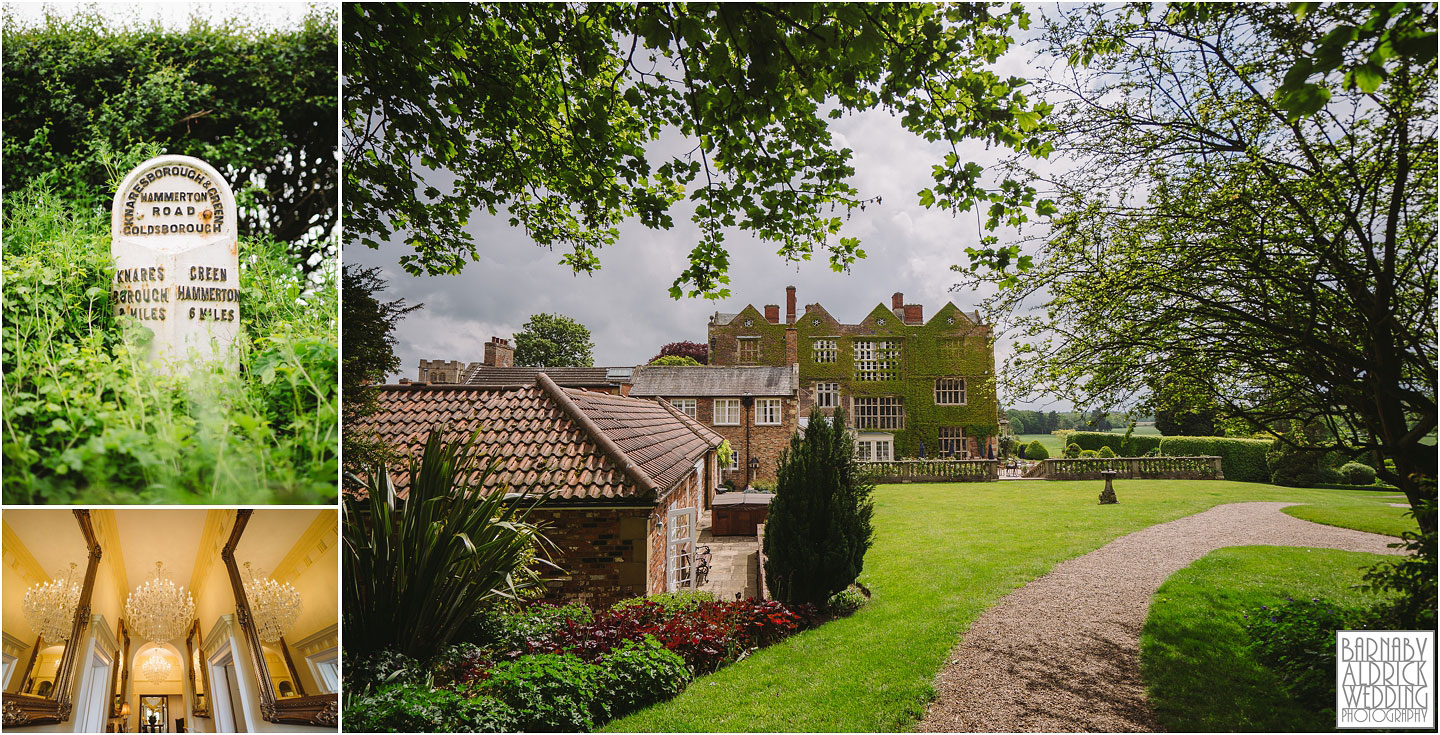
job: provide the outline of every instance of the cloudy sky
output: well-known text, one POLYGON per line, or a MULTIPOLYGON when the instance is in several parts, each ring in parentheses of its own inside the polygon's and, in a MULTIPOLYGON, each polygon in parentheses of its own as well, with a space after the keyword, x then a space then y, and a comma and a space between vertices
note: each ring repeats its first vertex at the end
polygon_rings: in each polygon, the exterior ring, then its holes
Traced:
MULTIPOLYGON (((966 311, 977 307, 984 294, 953 289, 958 279, 949 266, 967 261, 964 250, 979 243, 975 213, 957 216, 919 206, 916 193, 931 183, 930 169, 949 149, 911 135, 888 113, 875 111, 831 122, 836 144, 854 149, 855 184, 863 197, 883 196, 883 204, 855 212, 843 234, 859 237, 867 256, 846 273, 833 273, 824 259, 789 265, 775 254, 777 247, 733 230, 727 234, 732 297, 715 303, 701 298, 672 300, 667 289, 687 265, 687 255, 699 236, 688 209, 675 209, 675 227, 667 231, 650 230, 634 222, 623 224, 619 244, 599 251, 603 269, 593 275, 575 275, 558 263, 561 254, 535 245, 521 229, 509 227, 504 217, 476 212, 468 228, 477 240, 480 258, 455 276, 411 277, 397 265, 405 246, 395 241, 378 250, 352 246, 344 252, 345 263, 380 267, 389 287, 384 298, 424 304, 424 309, 409 314, 396 331, 402 370, 389 378, 415 377, 419 359, 481 360, 484 342, 493 336, 510 338, 532 314, 552 311, 578 320, 592 331, 595 365, 637 365, 651 358, 664 343, 683 340, 705 342, 707 318, 715 311, 736 312, 745 305, 784 304, 786 285, 796 285, 799 305, 818 302, 844 323, 858 321, 877 304, 889 305, 892 292, 904 291, 906 302, 923 304, 927 318, 949 300, 966 311)), ((1000 74, 1027 75, 1029 50, 1001 59, 1000 74)), ((996 161, 999 155, 976 143, 961 154, 983 164, 996 161)), ((437 187, 449 182, 444 174, 434 174, 437 187)), ((1002 341, 996 359, 1008 354, 1008 344, 1002 341)))
POLYGON ((184 28, 189 26, 192 18, 201 18, 215 24, 228 23, 251 25, 263 28, 284 28, 298 26, 313 6, 338 6, 333 2, 146 2, 127 3, 105 2, 19 2, 8 0, 4 3, 6 12, 27 24, 39 23, 47 14, 68 17, 82 10, 94 11, 121 24, 146 23, 157 20, 166 28, 184 28))

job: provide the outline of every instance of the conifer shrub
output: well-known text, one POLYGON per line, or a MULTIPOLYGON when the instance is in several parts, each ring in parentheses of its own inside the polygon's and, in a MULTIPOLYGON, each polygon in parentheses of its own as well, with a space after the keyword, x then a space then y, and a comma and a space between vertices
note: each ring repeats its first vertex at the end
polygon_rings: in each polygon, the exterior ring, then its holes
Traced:
POLYGON ((806 431, 793 435, 789 447, 782 452, 777 473, 777 492, 769 510, 764 543, 766 579, 775 598, 791 606, 808 603, 819 606, 855 581, 862 569, 864 556, 873 543, 873 485, 865 479, 855 458, 854 435, 846 428, 844 410, 837 409, 830 419, 813 410, 806 431))
POLYGON ((1107 445, 1100 448, 1097 452, 1097 456, 1100 458, 1116 458, 1116 453, 1107 445))
POLYGON ((1025 448, 1025 458, 1028 460, 1042 460, 1050 458, 1047 450, 1039 440, 1032 440, 1025 448))
POLYGON ((1073 459, 1081 457, 1083 451, 1078 444, 1071 443, 1066 446, 1064 453, 1065 458, 1073 459))

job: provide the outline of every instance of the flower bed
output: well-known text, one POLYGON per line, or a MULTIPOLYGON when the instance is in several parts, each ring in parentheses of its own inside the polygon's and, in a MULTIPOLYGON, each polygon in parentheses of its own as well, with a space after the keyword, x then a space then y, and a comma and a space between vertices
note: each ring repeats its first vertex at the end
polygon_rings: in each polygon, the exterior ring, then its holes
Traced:
POLYGON ((810 604, 792 610, 778 602, 757 600, 719 601, 704 593, 688 592, 627 600, 600 611, 578 604, 559 606, 542 603, 477 613, 460 642, 424 664, 390 652, 357 663, 347 674, 347 684, 360 694, 347 702, 344 723, 346 731, 583 731, 678 694, 692 680, 795 633, 852 611, 865 601, 859 592, 848 590, 836 595, 823 613, 810 604))

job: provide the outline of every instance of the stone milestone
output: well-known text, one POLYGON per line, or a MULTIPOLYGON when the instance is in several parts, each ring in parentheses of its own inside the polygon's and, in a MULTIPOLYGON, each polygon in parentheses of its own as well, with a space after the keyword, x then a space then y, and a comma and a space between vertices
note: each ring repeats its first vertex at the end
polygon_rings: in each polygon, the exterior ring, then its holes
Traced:
POLYGON ((110 296, 116 313, 136 320, 154 333, 146 357, 159 371, 174 374, 200 362, 218 361, 233 371, 239 368, 235 345, 239 332, 239 279, 238 240, 235 201, 230 187, 213 167, 191 156, 167 155, 148 160, 134 169, 122 182, 112 204, 112 255, 116 272, 110 296))

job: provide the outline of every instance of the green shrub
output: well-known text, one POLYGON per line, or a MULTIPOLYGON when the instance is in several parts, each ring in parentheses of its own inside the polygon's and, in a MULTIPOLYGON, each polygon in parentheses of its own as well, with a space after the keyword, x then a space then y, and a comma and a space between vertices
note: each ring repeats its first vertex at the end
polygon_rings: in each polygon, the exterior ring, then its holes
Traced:
POLYGON ((599 705, 603 719, 617 718, 677 695, 691 679, 691 672, 680 655, 663 647, 654 637, 647 635, 643 641, 631 641, 598 659, 594 666, 598 671, 599 705))
POLYGON ((1064 457, 1070 459, 1079 458, 1082 451, 1078 444, 1071 443, 1066 446, 1064 453, 1064 457))
POLYGON ((1079 458, 1097 458, 1099 453, 1095 450, 1087 449, 1082 449, 1079 453, 1079 458))
POLYGON ((110 157, 116 148, 151 142, 166 153, 196 156, 223 172, 238 195, 237 222, 242 239, 266 237, 293 245, 292 252, 303 262, 319 248, 334 254, 333 241, 316 242, 312 229, 329 233, 338 223, 337 98, 337 18, 333 9, 317 7, 298 28, 274 29, 237 22, 213 23, 198 21, 183 29, 167 29, 157 24, 123 26, 94 11, 50 16, 32 24, 7 14, 3 42, 5 137, 3 187, 8 194, 53 171, 60 196, 82 211, 108 210, 114 191, 110 157))
POLYGON ((1267 464, 1270 470, 1270 480, 1272 484, 1290 487, 1311 487, 1322 482, 1335 482, 1340 479, 1337 471, 1328 478, 1322 473, 1321 461, 1324 453, 1313 450, 1296 448, 1277 438, 1266 455, 1267 464))
POLYGON ((504 702, 489 696, 470 697, 451 690, 435 689, 422 685, 406 684, 386 688, 373 694, 356 697, 345 706, 344 723, 346 732, 515 732, 520 725, 513 708, 504 702))
POLYGON ((1043 460, 1049 458, 1048 451, 1042 443, 1037 439, 1030 442, 1025 448, 1025 458, 1028 460, 1043 460))
POLYGON ((523 656, 514 661, 498 665, 492 671, 489 679, 480 684, 480 693, 496 697, 514 709, 517 729, 529 732, 574 732, 594 730, 597 700, 601 693, 600 669, 575 656, 566 654, 539 654, 523 656))
POLYGON ((1347 484, 1367 486, 1374 484, 1377 476, 1375 469, 1369 465, 1358 462, 1348 462, 1338 469, 1347 484))
POLYGON ((1101 447, 1097 453, 1098 458, 1114 458, 1118 455, 1107 445, 1101 447))
POLYGON ((857 587, 851 586, 831 596, 826 602, 824 608, 825 612, 837 618, 848 616, 868 602, 868 597, 857 587))
POLYGON ((347 691, 362 692, 398 684, 414 684, 423 681, 423 668, 416 659, 392 650, 386 649, 359 656, 352 656, 347 652, 344 672, 347 691))
POLYGON ((659 356, 649 363, 650 366, 700 366, 703 364, 692 357, 676 355, 659 356))
MULTIPOLYGON (((715 602, 716 598, 711 592, 696 590, 680 590, 674 592, 670 592, 653 595, 628 598, 613 604, 612 609, 619 609, 649 604, 657 604, 668 614, 672 614, 682 611, 697 611, 704 602, 715 602)), ((588 619, 580 622, 589 622, 588 619)))
POLYGON ((1220 456, 1222 465, 1222 470, 1227 480, 1250 482, 1269 482, 1271 473, 1267 465, 1266 454, 1270 447, 1270 441, 1219 437, 1164 437, 1160 445, 1160 455, 1165 456, 1220 456))
POLYGON ((1090 449, 1098 451, 1103 447, 1109 447, 1118 456, 1140 456, 1152 449, 1159 447, 1164 437, 1132 433, 1129 437, 1128 448, 1125 442, 1125 435, 1105 432, 1075 431, 1068 436, 1068 441, 1077 445, 1082 449, 1090 449))
POLYGON ((847 429, 843 410, 837 409, 830 419, 813 410, 806 432, 794 434, 787 449, 782 452, 777 473, 778 485, 776 496, 770 506, 764 540, 766 579, 776 599, 791 606, 807 603, 822 604, 832 595, 853 583, 862 570, 864 557, 874 540, 872 486, 865 478, 855 458, 853 433, 847 429))
POLYGON ((1345 484, 1345 478, 1338 469, 1331 467, 1321 467, 1318 471, 1318 484, 1339 485, 1345 484))
POLYGON ((1292 598, 1274 607, 1264 606, 1245 614, 1244 626, 1251 639, 1250 648, 1256 659, 1276 674, 1283 688, 1302 703, 1317 709, 1333 708, 1335 700, 1335 631, 1365 627, 1365 614, 1358 610, 1341 607, 1331 602, 1317 598, 1297 601, 1292 598))

